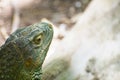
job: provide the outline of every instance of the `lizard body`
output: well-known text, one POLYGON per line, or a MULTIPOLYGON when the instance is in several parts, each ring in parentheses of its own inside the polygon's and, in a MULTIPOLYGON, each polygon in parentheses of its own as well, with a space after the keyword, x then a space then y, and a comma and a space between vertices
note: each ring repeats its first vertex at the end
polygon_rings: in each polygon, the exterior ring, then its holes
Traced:
POLYGON ((46 56, 47 52, 49 48, 49 46, 52 40, 53 34, 53 30, 51 25, 47 23, 43 22, 39 23, 36 24, 32 25, 31 25, 27 27, 19 29, 10 35, 10 37, 6 40, 5 44, 0 47, 0 80, 41 80, 41 68, 44 60, 46 56))

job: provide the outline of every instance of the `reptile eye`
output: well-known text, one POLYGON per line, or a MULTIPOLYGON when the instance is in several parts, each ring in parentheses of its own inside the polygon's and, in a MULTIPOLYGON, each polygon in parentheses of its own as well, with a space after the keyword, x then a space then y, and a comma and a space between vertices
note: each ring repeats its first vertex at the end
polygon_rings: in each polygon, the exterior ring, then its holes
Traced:
POLYGON ((41 34, 37 36, 33 39, 34 44, 35 43, 36 44, 40 44, 42 39, 42 36, 44 35, 41 34))

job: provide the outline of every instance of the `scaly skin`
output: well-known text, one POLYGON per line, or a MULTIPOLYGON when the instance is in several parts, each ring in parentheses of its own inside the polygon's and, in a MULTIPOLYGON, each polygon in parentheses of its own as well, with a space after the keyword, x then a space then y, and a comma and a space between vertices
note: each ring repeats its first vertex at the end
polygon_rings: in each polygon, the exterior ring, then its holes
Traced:
POLYGON ((19 29, 12 34, 10 36, 7 40, 4 45, 1 46, 0 51, 0 80, 41 80, 41 69, 43 62, 45 58, 50 44, 53 36, 53 30, 51 25, 47 23, 42 22, 37 24, 36 24, 23 28, 19 29))

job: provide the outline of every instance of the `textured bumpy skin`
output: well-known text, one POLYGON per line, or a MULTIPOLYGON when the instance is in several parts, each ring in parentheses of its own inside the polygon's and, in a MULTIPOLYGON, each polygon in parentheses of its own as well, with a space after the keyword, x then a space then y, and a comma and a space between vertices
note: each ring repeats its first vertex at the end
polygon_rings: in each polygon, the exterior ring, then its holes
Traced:
POLYGON ((40 22, 42 23, 35 24, 24 28, 19 29, 12 34, 10 36, 6 41, 5 44, 0 47, 0 80, 42 80, 40 79, 41 75, 41 69, 43 62, 45 58, 50 44, 53 36, 53 32, 52 25, 49 24, 44 22, 40 22))

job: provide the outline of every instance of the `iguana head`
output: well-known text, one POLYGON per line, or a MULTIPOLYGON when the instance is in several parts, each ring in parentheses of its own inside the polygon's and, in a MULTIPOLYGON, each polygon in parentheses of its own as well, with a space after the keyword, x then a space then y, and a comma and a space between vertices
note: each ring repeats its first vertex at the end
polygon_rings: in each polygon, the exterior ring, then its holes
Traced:
MULTIPOLYGON (((44 22, 43 22, 36 24, 20 29, 13 33, 10 37, 6 42, 7 45, 9 42, 13 42, 18 50, 18 52, 20 55, 22 63, 21 66, 22 66, 21 68, 21 72, 20 72, 25 78, 26 76, 24 75, 30 75, 27 77, 31 77, 30 80, 40 80, 40 77, 41 71, 40 71, 47 52, 50 44, 52 40, 53 34, 53 30, 52 25, 44 22)), ((25 80, 27 80, 26 78, 25 80)))

